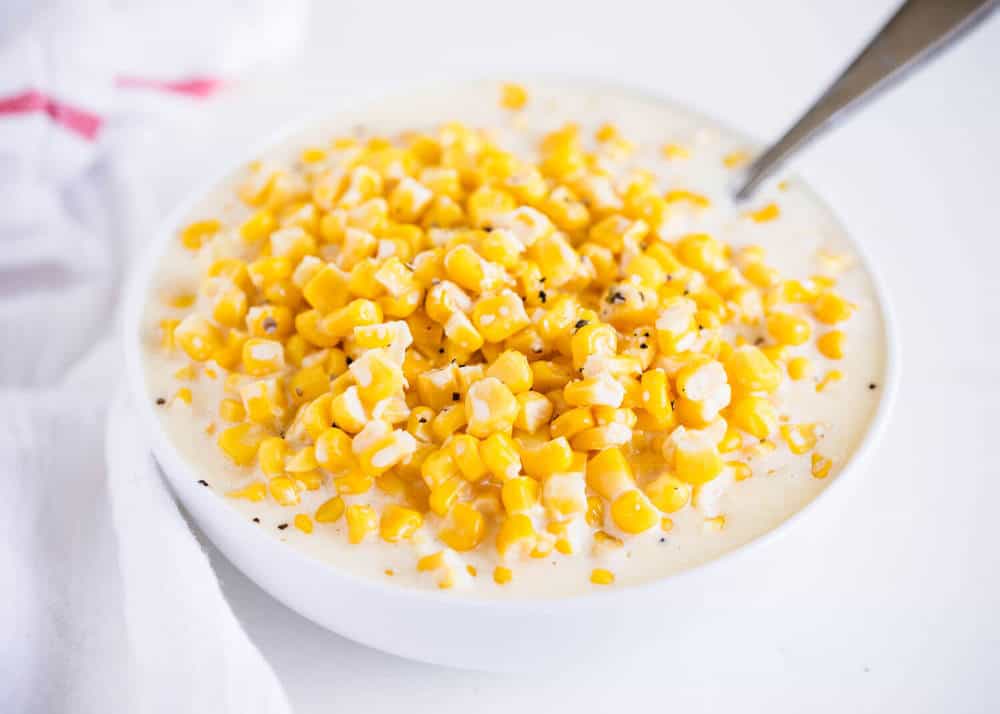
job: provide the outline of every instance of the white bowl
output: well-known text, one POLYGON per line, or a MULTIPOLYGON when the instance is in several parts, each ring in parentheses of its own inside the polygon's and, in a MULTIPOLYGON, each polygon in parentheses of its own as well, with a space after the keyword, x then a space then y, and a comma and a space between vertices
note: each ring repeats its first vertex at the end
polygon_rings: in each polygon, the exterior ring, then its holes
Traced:
MULTIPOLYGON (((637 655, 676 636, 680 627, 697 627, 701 611, 735 605, 741 591, 751 582, 758 582, 774 564, 775 543, 785 534, 801 527, 817 509, 836 501, 830 496, 862 468, 886 422, 896 389, 898 349, 891 312, 882 283, 860 244, 853 246, 873 282, 886 333, 886 368, 879 406, 864 439, 833 481, 809 504, 772 531, 713 561, 673 576, 636 586, 616 588, 556 599, 512 600, 473 599, 446 592, 423 591, 357 576, 300 553, 253 525, 214 492, 195 484, 199 476, 181 456, 162 427, 148 397, 142 363, 140 327, 154 271, 168 241, 173 238, 197 201, 235 169, 259 154, 260 145, 241 162, 228 167, 177 207, 161 224, 131 280, 125 297, 124 344, 128 385, 155 456, 174 494, 213 544, 248 577, 287 606, 331 631, 372 647, 412 659, 463 668, 505 671, 557 666, 586 657, 599 658, 637 655)), ((263 144, 268 147, 297 132, 285 130, 263 144)))

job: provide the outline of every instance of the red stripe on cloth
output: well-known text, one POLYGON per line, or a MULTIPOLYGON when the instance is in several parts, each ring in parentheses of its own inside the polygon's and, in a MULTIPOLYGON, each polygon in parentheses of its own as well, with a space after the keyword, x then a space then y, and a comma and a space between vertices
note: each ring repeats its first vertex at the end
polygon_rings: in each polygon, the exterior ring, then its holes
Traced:
POLYGON ((117 86, 125 88, 134 88, 153 89, 178 94, 186 95, 195 98, 204 98, 210 96, 222 88, 224 83, 221 79, 210 77, 195 77, 179 80, 161 80, 139 77, 123 76, 116 80, 117 86))
POLYGON ((29 90, 18 95, 0 98, 0 115, 36 112, 44 112, 55 122, 90 141, 96 139, 104 120, 97 115, 51 98, 36 90, 29 90))

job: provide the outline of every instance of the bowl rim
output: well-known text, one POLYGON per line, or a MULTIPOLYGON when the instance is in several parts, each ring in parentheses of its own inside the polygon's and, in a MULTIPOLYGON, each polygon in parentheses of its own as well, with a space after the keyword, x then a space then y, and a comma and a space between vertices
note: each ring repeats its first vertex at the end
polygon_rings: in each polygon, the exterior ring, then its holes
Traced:
MULTIPOLYGON (((364 576, 302 552, 257 527, 213 491, 197 487, 198 471, 178 452, 152 407, 143 367, 142 334, 144 312, 159 260, 176 231, 202 199, 256 156, 337 117, 361 110, 376 101, 488 82, 499 84, 512 81, 525 84, 556 83, 565 87, 579 87, 602 94, 611 93, 679 109, 694 117, 742 138, 750 146, 764 145, 753 137, 658 90, 613 78, 558 73, 463 75, 432 82, 395 82, 342 95, 334 106, 279 125, 236 156, 220 156, 219 168, 192 189, 161 219, 126 279, 119 332, 125 359, 125 385, 149 439, 151 450, 177 499, 211 498, 213 512, 231 528, 242 528, 250 541, 260 538, 285 546, 282 551, 301 568, 320 568, 353 587, 372 590, 386 597, 407 597, 434 606, 479 610, 500 610, 507 614, 596 605, 642 596, 712 574, 789 534, 822 502, 829 502, 832 489, 846 490, 843 484, 861 470, 886 428, 896 398, 900 379, 900 346, 897 323, 885 282, 866 249, 841 218, 799 173, 794 174, 797 183, 827 210, 832 220, 841 231, 869 277, 882 322, 885 350, 882 384, 878 405, 860 442, 830 482, 806 504, 770 530, 714 558, 682 571, 632 584, 555 596, 498 597, 423 589, 364 576)), ((294 610, 299 609, 285 597, 248 575, 249 579, 294 610)))

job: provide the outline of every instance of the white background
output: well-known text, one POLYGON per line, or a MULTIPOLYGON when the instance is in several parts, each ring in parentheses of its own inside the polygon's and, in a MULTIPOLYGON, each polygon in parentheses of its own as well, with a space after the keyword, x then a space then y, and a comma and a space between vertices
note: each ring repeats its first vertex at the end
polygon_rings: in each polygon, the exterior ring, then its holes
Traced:
MULTIPOLYGON (((1000 291, 995 282, 1000 262, 1000 15, 938 61, 827 137, 797 161, 797 167, 828 199, 879 265, 897 312, 904 372, 896 412, 869 468, 845 497, 784 540, 766 579, 747 577, 742 607, 689 622, 677 640, 654 643, 639 663, 613 651, 591 653, 592 664, 554 663, 556 672, 509 676, 462 672, 411 663, 358 646, 319 628, 273 601, 213 551, 213 559, 236 613, 283 681, 298 712, 455 712, 616 711, 961 712, 997 711, 1000 692, 1000 557, 1000 466, 986 439, 1000 436, 1000 291)), ((218 117, 230 122, 225 143, 234 147, 304 110, 335 106, 342 91, 443 79, 458 74, 568 73, 615 79, 660 91, 763 138, 775 136, 809 102, 892 9, 892 0, 625 1, 593 3, 508 0, 500 3, 374 2, 318 3, 303 65, 295 73, 265 72, 217 105, 218 117)), ((687 619, 665 604, 663 617, 687 619)))

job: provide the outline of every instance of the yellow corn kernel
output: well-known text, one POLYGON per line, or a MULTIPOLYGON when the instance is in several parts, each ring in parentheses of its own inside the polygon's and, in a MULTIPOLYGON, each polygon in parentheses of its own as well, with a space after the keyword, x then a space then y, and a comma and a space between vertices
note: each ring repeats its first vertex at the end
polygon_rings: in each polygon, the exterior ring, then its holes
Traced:
POLYGON ((173 399, 179 401, 183 402, 189 405, 191 404, 193 399, 193 395, 190 389, 186 387, 180 389, 174 394, 173 399))
POLYGON ((762 223, 771 221, 777 219, 780 215, 780 210, 777 204, 772 202, 756 210, 752 211, 747 214, 750 219, 757 223, 762 223))
POLYGON ((728 424, 726 431, 718 446, 720 453, 728 453, 741 448, 742 444, 743 438, 738 429, 733 424, 728 424))
POLYGON ((614 446, 623 446, 631 442, 633 435, 630 427, 624 424, 612 423, 597 426, 583 431, 573 436, 571 442, 573 449, 581 452, 602 450, 614 446))
POLYGON ((838 370, 829 370, 817 384, 815 388, 816 392, 823 392, 832 384, 841 381, 844 376, 842 372, 838 370))
POLYGON ((812 330, 808 321, 800 317, 788 313, 772 312, 767 317, 767 328, 770 335, 781 344, 795 346, 803 344, 810 338, 812 330))
POLYGON ((729 382, 735 394, 747 394, 757 392, 774 392, 781 382, 781 372, 767 357, 759 348, 751 345, 744 345, 734 349, 729 358, 724 363, 729 382))
POLYGON ((277 229, 277 222, 272 212, 267 209, 261 209, 252 215, 241 224, 239 228, 240 235, 244 242, 254 244, 262 242, 271 235, 271 233, 277 229))
POLYGON ((310 305, 323 313, 329 313, 346 305, 349 299, 348 276, 332 264, 327 264, 314 275, 305 285, 303 289, 303 296, 310 305))
POLYGON ((451 342, 459 348, 470 353, 474 352, 483 346, 484 339, 465 313, 454 312, 444 324, 444 333, 451 342))
POLYGON ((338 476, 333 479, 333 484, 337 494, 357 495, 366 493, 371 489, 374 484, 374 476, 357 467, 338 476))
POLYGON ((719 515, 711 518, 706 518, 703 524, 704 530, 709 533, 716 532, 720 532, 725 529, 726 519, 724 515, 719 515))
POLYGON ((531 389, 533 381, 533 375, 527 358, 523 353, 513 350, 506 350, 500 354, 486 370, 486 376, 497 378, 507 386, 510 391, 516 395, 531 389))
POLYGON ((393 219, 402 223, 413 223, 419 221, 421 214, 430 204, 434 197, 434 192, 428 187, 411 177, 407 176, 402 179, 390 193, 388 202, 389 212, 393 219))
POLYGON ((813 313, 820 322, 827 324, 835 324, 847 320, 853 312, 855 305, 849 302, 834 291, 824 291, 817 296, 812 305, 813 313))
POLYGON ((615 581, 615 576, 611 571, 603 568, 596 568, 591 571, 590 582, 597 585, 612 585, 615 581))
POLYGON ((660 511, 667 513, 673 513, 682 509, 690 502, 692 493, 692 486, 670 474, 663 474, 645 486, 644 490, 647 496, 660 511))
POLYGON ((421 477, 425 483, 432 491, 449 481, 455 479, 461 475, 449 449, 439 449, 428 454, 421 465, 421 477))
POLYGON ((593 528, 600 528, 603 524, 604 507, 603 502, 599 497, 593 496, 588 496, 586 500, 585 520, 588 525, 593 528))
POLYGON ((590 407, 578 407, 567 411, 551 422, 550 427, 550 433, 553 438, 561 437, 572 438, 577 434, 595 426, 596 422, 590 407))
POLYGON ((502 559, 518 555, 523 556, 528 555, 536 546, 538 539, 538 535, 529 517, 523 513, 516 513, 508 516, 501 524, 496 535, 496 548, 502 559))
POLYGON ((549 422, 553 411, 553 405, 545 396, 537 392, 529 391, 517 395, 518 413, 514 423, 516 428, 533 433, 549 422))
POLYGON ((832 465, 832 461, 818 453, 813 453, 811 459, 811 472, 814 477, 818 479, 822 479, 829 475, 832 465))
POLYGON ((450 228, 460 225, 466 220, 465 213, 460 204, 454 199, 445 195, 436 195, 431 204, 424 212, 421 221, 421 226, 425 228, 450 228))
POLYGON ((191 314, 184 318, 173 330, 172 334, 175 341, 191 359, 201 362, 212 359, 223 346, 222 338, 218 331, 207 319, 197 314, 191 314))
POLYGON ((565 236, 559 232, 542 236, 529 248, 529 255, 538 265, 546 279, 546 284, 553 287, 561 287, 577 275, 580 268, 580 257, 565 236))
POLYGON ((604 406, 617 407, 621 406, 625 393, 621 384, 614 378, 605 373, 595 377, 588 377, 570 382, 564 388, 564 396, 567 403, 572 406, 604 406))
POLYGON ((501 92, 500 105, 506 109, 515 110, 522 109, 526 104, 528 100, 528 92, 521 84, 506 83, 501 86, 501 92))
POLYGON ((467 432, 478 438, 486 438, 495 432, 509 432, 512 428, 518 412, 518 403, 510 389, 499 380, 493 377, 487 377, 469 387, 465 400, 465 411, 467 422, 467 432))
POLYGON ((450 510, 438 535, 445 544, 457 551, 466 551, 471 550, 480 544, 485 536, 485 520, 482 514, 471 505, 464 503, 457 503, 450 510))
POLYGON ((624 492, 614 499, 611 506, 612 519, 622 531, 632 534, 642 533, 659 523, 660 517, 656 510, 642 492, 636 489, 632 489, 624 492))
POLYGON ((189 224, 182 230, 180 237, 182 245, 189 250, 195 251, 201 248, 204 242, 214 236, 221 228, 221 224, 218 220, 212 219, 205 219, 207 220, 196 221, 189 224))
POLYGON ((736 399, 728 409, 727 417, 730 424, 758 439, 764 439, 774 432, 778 425, 778 415, 772 403, 767 398, 756 396, 749 396, 736 399))
POLYGON ((811 371, 811 366, 808 358, 799 356, 801 357, 795 357, 789 360, 786 366, 789 377, 793 380, 798 381, 808 376, 811 371))
POLYGON ((566 472, 573 462, 573 452, 568 441, 565 437, 559 437, 528 448, 521 449, 521 457, 524 471, 529 475, 539 479, 554 473, 566 472))
POLYGON ((674 470, 678 478, 692 485, 699 485, 709 482, 718 476, 724 468, 724 464, 716 446, 705 432, 678 427, 671 435, 674 445, 673 455, 674 459, 674 470))
POLYGON ((480 454, 480 441, 471 435, 460 434, 453 437, 448 445, 454 463, 463 477, 469 482, 479 482, 488 475, 488 470, 480 454))
POLYGON ((347 432, 354 434, 359 433, 368 421, 368 414, 362 401, 357 386, 351 386, 333 399, 330 405, 330 413, 333 424, 347 432))
POLYGON ((844 344, 847 338, 842 330, 833 330, 824 334, 817 339, 817 347, 821 354, 830 359, 842 359, 844 355, 844 344))
POLYGON ((480 444, 480 454, 485 465, 495 479, 501 482, 519 475, 522 467, 520 454, 510 436, 502 433, 493 433, 480 444))
POLYGON ((537 504, 539 496, 539 482, 524 475, 507 480, 503 485, 501 495, 504 508, 508 514, 512 514, 528 510, 537 504))
POLYGON ((438 515, 443 517, 447 515, 455 504, 468 494, 468 483, 458 476, 452 476, 438 486, 430 488, 428 503, 429 509, 438 515))
POLYGON ((417 568, 418 572, 423 572, 432 571, 445 566, 444 551, 438 551, 438 552, 421 557, 417 563, 417 568))
POLYGON ((407 431, 418 440, 424 442, 430 442, 434 440, 430 424, 436 414, 433 409, 423 406, 419 406, 412 409, 407 421, 407 431))
POLYGON ((230 398, 226 398, 220 401, 219 414, 223 420, 231 422, 241 422, 246 416, 245 410, 241 402, 230 398))
POLYGON ((223 430, 218 437, 218 445, 229 459, 238 466, 247 466, 253 463, 257 453, 258 446, 267 435, 265 431, 256 425, 248 423, 241 423, 223 430))
POLYGON ((460 404, 452 404, 441 409, 431 422, 431 431, 433 436, 436 441, 442 442, 459 430, 467 425, 467 416, 464 406, 460 404))
POLYGON ((497 294, 485 295, 476 302, 472 310, 472 320, 479 332, 486 341, 491 343, 502 342, 530 324, 530 320, 526 312, 521 298, 512 291, 506 289, 497 294))
POLYGON ((511 570, 504 566, 496 566, 493 575, 494 582, 499 585, 504 585, 512 580, 513 574, 511 570))
POLYGON ((737 461, 726 462, 726 466, 731 469, 733 473, 733 477, 735 481, 741 481, 746 480, 752 477, 752 471, 749 465, 745 463, 737 461))
POLYGON ((636 246, 649 234, 649 226, 642 220, 631 220, 624 216, 615 214, 607 217, 592 226, 589 231, 589 239, 598 246, 609 249, 613 254, 621 253, 626 245, 636 246))
POLYGON ((570 343, 574 369, 581 370, 589 357, 594 355, 615 356, 618 346, 617 332, 611 325, 600 323, 593 323, 585 325, 576 331, 571 338, 570 343))
POLYGON ((312 520, 308 515, 300 513, 295 516, 293 520, 294 526, 303 533, 310 534, 312 533, 314 528, 312 520))
POLYGON ((345 508, 345 504, 343 500, 339 495, 329 499, 319 506, 314 515, 314 521, 321 523, 332 523, 338 520, 344 514, 345 508))
POLYGON ((423 518, 419 512, 394 504, 389 504, 382 513, 379 527, 380 535, 385 541, 395 543, 410 538, 422 526, 423 518))
POLYGON ((807 424, 791 425, 785 424, 780 427, 780 433, 783 439, 789 447, 793 454, 800 455, 806 453, 814 448, 817 442, 818 438, 815 424, 807 424))
POLYGON ((544 393, 566 386, 573 377, 569 369, 554 361, 540 360, 530 363, 532 375, 533 388, 537 391, 544 393))
POLYGON ((267 491, 267 487, 262 483, 258 481, 250 484, 242 489, 238 489, 227 492, 227 497, 244 499, 255 502, 260 502, 266 497, 267 491))
POLYGON ((611 447, 603 450, 589 459, 586 468, 586 481, 588 486, 606 499, 611 500, 615 498, 621 493, 636 487, 631 467, 621 449, 617 447, 611 447))
POLYGON ((284 347, 282 343, 277 341, 259 338, 250 338, 244 343, 242 351, 242 364, 246 373, 255 376, 264 376, 282 370, 285 364, 284 359, 284 347))
POLYGON ((287 451, 287 442, 283 439, 279 437, 270 437, 265 439, 260 443, 257 455, 259 464, 262 472, 269 477, 274 477, 282 475, 285 470, 285 458, 287 451))
POLYGON ((681 160, 690 158, 691 155, 689 150, 685 147, 679 144, 673 143, 666 143, 661 149, 661 153, 663 157, 669 160, 681 160))
POLYGON ((300 499, 299 492, 293 480, 284 476, 279 476, 269 480, 268 489, 271 496, 279 505, 286 506, 290 506, 298 504, 300 499))
POLYGON ((283 392, 277 379, 269 378, 243 385, 240 389, 240 394, 248 417, 251 421, 263 424, 270 424, 283 417, 285 413, 283 392))
POLYGON ((378 516, 375 510, 370 505, 353 504, 346 507, 346 517, 348 529, 348 539, 351 544, 357 544, 362 542, 368 534, 375 532, 378 528, 378 516))

